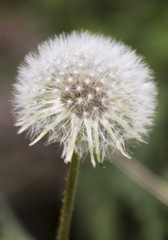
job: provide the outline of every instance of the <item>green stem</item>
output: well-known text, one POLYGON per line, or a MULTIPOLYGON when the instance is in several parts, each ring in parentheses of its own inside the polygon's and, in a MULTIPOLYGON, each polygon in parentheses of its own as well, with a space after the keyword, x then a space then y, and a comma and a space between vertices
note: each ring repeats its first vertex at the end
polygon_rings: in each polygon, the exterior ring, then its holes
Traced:
POLYGON ((60 219, 57 237, 57 240, 68 240, 69 236, 70 227, 72 215, 72 211, 73 209, 75 196, 76 188, 80 162, 79 159, 78 155, 74 153, 72 159, 72 163, 71 161, 68 173, 67 182, 64 196, 60 219))

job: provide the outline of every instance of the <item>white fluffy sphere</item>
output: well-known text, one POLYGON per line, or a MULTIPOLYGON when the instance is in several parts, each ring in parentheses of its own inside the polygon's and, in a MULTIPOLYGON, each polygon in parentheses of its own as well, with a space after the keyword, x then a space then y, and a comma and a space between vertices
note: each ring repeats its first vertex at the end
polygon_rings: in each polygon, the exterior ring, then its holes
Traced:
POLYGON ((75 150, 81 157, 89 151, 93 166, 95 166, 95 155, 100 164, 106 155, 116 151, 126 157, 129 157, 125 149, 125 143, 131 139, 142 141, 147 134, 153 123, 153 119, 156 102, 156 96, 157 92, 151 71, 138 55, 127 46, 110 38, 106 38, 100 35, 95 35, 88 32, 73 32, 68 35, 63 34, 47 41, 38 46, 38 52, 28 54, 25 58, 24 64, 20 66, 16 82, 14 86, 14 105, 16 116, 16 126, 20 127, 18 134, 28 129, 32 140, 30 146, 39 141, 42 137, 48 134, 48 143, 55 142, 60 142, 64 146, 62 155, 65 159, 65 163, 70 161, 75 150))

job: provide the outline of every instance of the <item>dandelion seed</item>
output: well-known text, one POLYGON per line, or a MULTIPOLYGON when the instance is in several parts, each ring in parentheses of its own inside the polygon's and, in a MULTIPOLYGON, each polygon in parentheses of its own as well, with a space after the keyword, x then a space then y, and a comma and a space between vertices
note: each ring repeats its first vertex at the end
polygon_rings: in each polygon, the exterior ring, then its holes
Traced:
POLYGON ((81 104, 83 100, 82 98, 78 98, 77 101, 78 104, 81 104))
POLYGON ((81 157, 86 153, 90 152, 91 162, 95 168, 96 163, 95 158, 100 163, 102 163, 106 155, 116 152, 124 156, 129 158, 127 150, 127 141, 132 139, 138 141, 143 141, 150 129, 153 123, 153 118, 155 110, 157 89, 153 80, 152 72, 143 61, 141 57, 137 56, 129 47, 112 39, 103 37, 99 35, 93 35, 87 32, 74 32, 69 35, 61 35, 40 45, 39 51, 35 54, 30 54, 26 56, 24 66, 20 66, 15 86, 14 97, 14 107, 16 115, 16 126, 20 127, 19 133, 29 130, 32 140, 30 145, 34 145, 49 132, 47 143, 58 142, 63 143, 63 155, 65 162, 70 162, 74 151, 78 153, 81 157), (51 67, 48 62, 52 63, 51 67))
POLYGON ((96 87, 96 91, 99 92, 100 91, 100 87, 96 87))
POLYGON ((71 82, 73 81, 73 78, 72 77, 68 77, 68 81, 71 82))
POLYGON ((56 82, 59 83, 61 82, 60 78, 56 78, 56 82))
POLYGON ((80 85, 76 87, 77 92, 78 91, 81 91, 82 87, 80 85))
POLYGON ((90 81, 91 80, 87 79, 83 81, 87 84, 91 83, 90 82, 90 81))
POLYGON ((93 96, 90 92, 88 95, 88 100, 90 100, 94 97, 93 96))
POLYGON ((74 102, 70 99, 68 99, 67 101, 67 105, 68 103, 69 105, 73 103, 74 102))

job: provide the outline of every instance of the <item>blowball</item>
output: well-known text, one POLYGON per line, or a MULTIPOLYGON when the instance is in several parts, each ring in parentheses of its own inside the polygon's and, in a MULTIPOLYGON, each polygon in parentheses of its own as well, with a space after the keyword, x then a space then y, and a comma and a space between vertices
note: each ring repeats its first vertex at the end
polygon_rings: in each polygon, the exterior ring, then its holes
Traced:
POLYGON ((48 138, 47 143, 56 142, 63 144, 63 149, 62 156, 65 162, 70 162, 74 151, 78 153, 81 157, 89 152, 92 164, 95 168, 95 156, 100 164, 106 155, 116 152, 121 154, 126 157, 130 158, 125 148, 125 144, 132 139, 143 142, 144 138, 147 134, 153 123, 153 118, 155 110, 157 89, 153 81, 152 72, 142 60, 142 58, 138 56, 127 46, 110 38, 106 38, 100 35, 94 35, 87 32, 73 32, 68 35, 62 34, 39 45, 37 53, 30 53, 25 58, 24 64, 19 67, 17 81, 14 86, 14 110, 16 114, 16 126, 20 127, 19 134, 27 129, 32 141, 29 146, 34 145, 48 133, 48 138))

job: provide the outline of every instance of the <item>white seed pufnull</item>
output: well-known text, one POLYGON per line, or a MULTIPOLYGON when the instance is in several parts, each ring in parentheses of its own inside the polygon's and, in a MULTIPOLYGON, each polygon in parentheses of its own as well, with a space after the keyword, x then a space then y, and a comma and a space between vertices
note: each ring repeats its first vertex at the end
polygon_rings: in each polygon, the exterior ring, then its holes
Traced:
POLYGON ((39 45, 37 52, 28 54, 25 58, 24 64, 19 67, 17 81, 14 85, 14 95, 13 104, 16 117, 16 126, 20 127, 19 133, 28 130, 32 141, 29 146, 34 145, 48 133, 47 143, 60 142, 63 146, 62 156, 65 162, 70 162, 74 151, 78 153, 81 157, 85 155, 89 152, 91 161, 94 167, 96 166, 95 158, 99 163, 103 162, 105 156, 111 155, 116 152, 121 154, 126 157, 130 158, 126 150, 128 141, 134 140, 143 142, 153 124, 153 119, 155 111, 157 90, 153 78, 152 72, 139 56, 127 46, 110 38, 92 34, 88 32, 73 32, 68 35, 62 34, 39 45))

